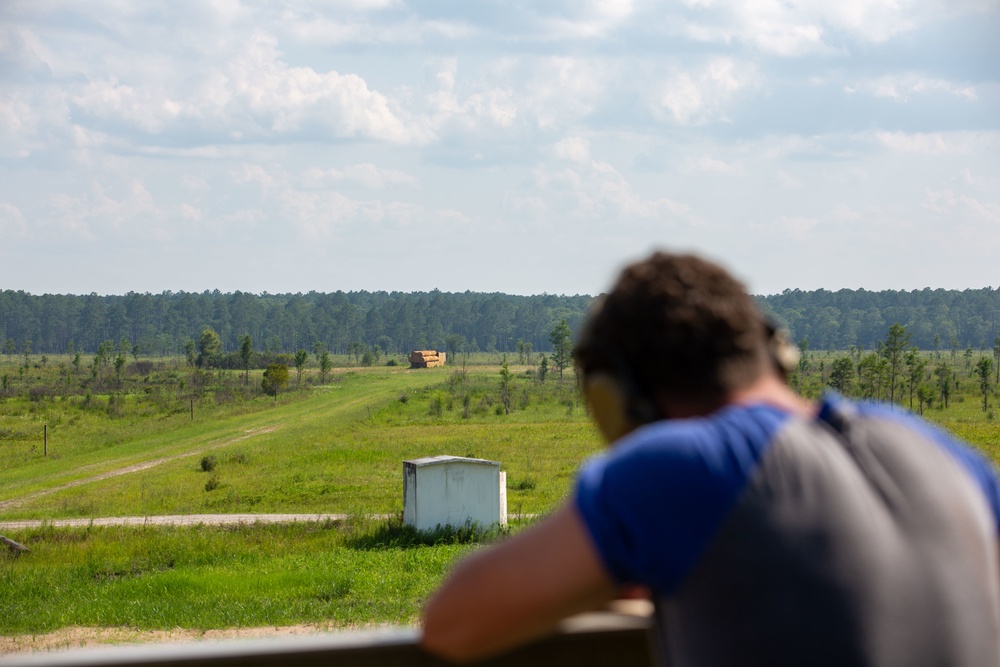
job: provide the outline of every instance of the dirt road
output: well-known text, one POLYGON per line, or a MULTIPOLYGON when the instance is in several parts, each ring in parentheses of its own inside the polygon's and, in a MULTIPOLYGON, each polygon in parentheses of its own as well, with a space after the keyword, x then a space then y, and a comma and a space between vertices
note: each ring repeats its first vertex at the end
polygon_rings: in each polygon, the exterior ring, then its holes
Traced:
POLYGON ((243 435, 206 447, 199 447, 197 451, 192 451, 152 460, 120 468, 89 477, 77 480, 44 490, 28 494, 18 498, 0 502, 0 511, 15 508, 31 500, 67 489, 93 482, 133 473, 143 471, 168 462, 188 457, 196 456, 205 451, 223 447, 259 435, 277 430, 279 426, 271 426, 254 429, 250 429, 243 435))
MULTIPOLYGON (((339 521, 346 521, 350 515, 346 514, 289 514, 202 514, 81 518, 38 520, 20 520, 0 521, 0 530, 15 530, 37 528, 46 525, 54 527, 121 526, 173 526, 263 524, 339 521)), ((386 519, 393 515, 369 515, 367 518, 386 519)))

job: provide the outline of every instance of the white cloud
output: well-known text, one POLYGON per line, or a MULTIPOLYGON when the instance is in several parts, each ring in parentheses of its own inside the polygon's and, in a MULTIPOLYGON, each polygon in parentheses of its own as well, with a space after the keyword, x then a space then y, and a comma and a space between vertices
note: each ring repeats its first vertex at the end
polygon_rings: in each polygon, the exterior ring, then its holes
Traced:
POLYGON ((735 42, 747 43, 766 53, 789 57, 818 52, 830 52, 839 47, 837 36, 842 34, 854 39, 869 43, 883 42, 900 33, 909 31, 933 18, 935 11, 919 12, 914 10, 913 0, 843 0, 836 2, 821 0, 745 0, 738 2, 720 2, 701 0, 687 0, 685 4, 693 10, 696 17, 686 22, 684 32, 694 40, 724 44, 735 42))
POLYGON ((714 158, 709 155, 702 155, 698 157, 690 159, 686 162, 685 171, 691 173, 724 174, 737 175, 745 173, 741 165, 714 158))
POLYGON ((27 227, 24 216, 18 207, 6 202, 0 202, 0 237, 8 239, 15 238, 24 238, 27 234, 27 227))
POLYGON ((347 166, 342 169, 331 168, 327 169, 311 168, 303 171, 299 178, 304 188, 309 189, 326 188, 342 184, 354 185, 376 190, 394 187, 419 185, 419 181, 412 176, 400 170, 384 169, 370 163, 363 163, 347 166))
POLYGON ((614 74, 615 68, 597 59, 560 56, 526 60, 522 65, 522 71, 515 76, 525 81, 519 92, 519 99, 523 99, 526 114, 531 116, 539 128, 558 128, 590 115, 607 93, 609 80, 614 74))
POLYGON ((942 155, 954 152, 958 147, 955 142, 948 140, 942 133, 915 133, 911 134, 900 132, 879 132, 875 135, 878 142, 885 147, 894 151, 930 155, 942 155))
POLYGON ((719 57, 711 60, 700 70, 676 72, 658 85, 653 102, 653 115, 680 125, 699 125, 711 122, 728 120, 727 110, 734 97, 742 90, 755 88, 758 84, 758 76, 755 67, 727 57, 719 57))
POLYGON ((201 220, 203 216, 202 211, 198 208, 187 203, 181 203, 180 209, 181 217, 186 220, 196 221, 196 222, 201 220))
POLYGON ((49 214, 38 231, 52 238, 63 239, 69 235, 84 239, 94 239, 103 235, 123 233, 127 235, 143 237, 163 218, 163 213, 156 204, 151 194, 139 179, 133 178, 125 186, 116 189, 125 191, 117 196, 108 193, 100 182, 92 182, 90 195, 74 196, 63 193, 51 194, 48 204, 49 214))
POLYGON ((784 170, 778 170, 775 174, 775 180, 780 187, 787 189, 799 189, 803 187, 802 182, 784 170))
POLYGON ((549 39, 588 39, 603 38, 624 24, 633 14, 636 3, 632 0, 578 0, 563 6, 570 15, 544 18, 542 23, 549 39))
MULTIPOLYGON (((961 215, 965 218, 971 217, 993 225, 1000 224, 1000 204, 983 201, 964 194, 956 193, 950 189, 945 189, 940 191, 928 190, 922 206, 927 209, 938 214, 961 215)), ((996 231, 991 226, 990 231, 996 231)))
POLYGON ((367 138, 396 142, 407 142, 417 139, 391 106, 391 102, 385 95, 370 89, 360 76, 332 71, 321 73, 309 67, 291 67, 285 63, 273 35, 258 30, 246 43, 239 53, 221 66, 204 72, 197 87, 179 80, 172 85, 149 83, 135 85, 119 81, 115 75, 91 81, 70 97, 78 109, 108 121, 120 122, 150 134, 159 134, 172 129, 201 128, 227 132, 234 137, 295 134, 307 131, 333 138, 367 138))
POLYGON ((443 234, 452 232, 467 225, 470 221, 467 215, 454 209, 430 209, 420 205, 406 202, 371 199, 355 199, 334 191, 304 191, 287 188, 280 194, 280 205, 283 212, 293 223, 304 238, 315 241, 327 241, 342 237, 357 237, 366 235, 419 226, 424 234, 443 234))
POLYGON ((205 178, 189 174, 181 175, 180 182, 187 188, 194 191, 204 191, 209 189, 208 181, 205 178))
POLYGON ((849 94, 862 93, 878 97, 888 98, 898 102, 906 102, 916 95, 945 94, 955 96, 970 101, 976 101, 979 97, 977 90, 973 85, 932 78, 913 73, 888 74, 877 78, 863 80, 851 85, 845 86, 844 90, 849 94))
POLYGON ((589 161, 590 157, 590 148, 587 140, 580 137, 568 137, 555 144, 554 149, 555 155, 560 159, 583 163, 589 161))
POLYGON ((571 145, 569 156, 573 159, 572 166, 554 169, 541 165, 534 170, 534 188, 538 193, 508 193, 506 201, 522 214, 528 212, 550 216, 555 215, 603 225, 610 223, 630 225, 651 223, 674 224, 682 216, 686 218, 690 211, 687 205, 665 197, 647 198, 635 189, 622 173, 606 162, 590 158, 579 160, 579 145, 571 145))
POLYGON ((809 217, 795 216, 782 216, 771 223, 772 228, 771 233, 801 241, 809 237, 814 230, 821 224, 819 219, 809 217))
POLYGON ((242 185, 253 183, 257 184, 264 190, 271 188, 275 182, 275 178, 266 170, 261 165, 253 164, 244 164, 239 172, 233 172, 233 178, 235 183, 242 185))

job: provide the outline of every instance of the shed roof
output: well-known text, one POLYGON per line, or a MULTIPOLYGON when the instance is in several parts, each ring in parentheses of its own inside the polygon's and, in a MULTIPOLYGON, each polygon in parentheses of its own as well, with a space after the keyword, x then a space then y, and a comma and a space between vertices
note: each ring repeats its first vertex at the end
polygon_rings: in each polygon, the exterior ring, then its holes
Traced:
POLYGON ((455 462, 496 466, 502 465, 498 462, 475 458, 464 457, 449 455, 434 456, 408 460, 403 462, 419 467, 424 466, 455 462))

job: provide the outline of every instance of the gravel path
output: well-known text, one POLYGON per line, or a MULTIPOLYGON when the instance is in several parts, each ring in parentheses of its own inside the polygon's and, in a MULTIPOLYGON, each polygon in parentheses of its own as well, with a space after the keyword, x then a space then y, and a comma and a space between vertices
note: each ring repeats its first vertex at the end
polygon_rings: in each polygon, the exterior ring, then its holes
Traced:
MULTIPOLYGON (((351 515, 347 514, 194 514, 192 515, 166 515, 59 519, 37 520, 22 520, 0 521, 0 530, 13 530, 38 528, 44 525, 55 527, 120 526, 173 526, 263 524, 333 521, 338 522, 347 520, 351 515)), ((392 518, 391 514, 366 515, 366 518, 381 519, 392 518)))

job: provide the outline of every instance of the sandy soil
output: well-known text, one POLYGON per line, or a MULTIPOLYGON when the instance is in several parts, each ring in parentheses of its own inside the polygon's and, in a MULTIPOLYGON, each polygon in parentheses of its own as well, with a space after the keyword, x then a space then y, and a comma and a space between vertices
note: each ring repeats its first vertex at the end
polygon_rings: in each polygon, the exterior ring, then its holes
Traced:
POLYGON ((182 629, 150 631, 141 631, 128 628, 69 627, 45 634, 29 635, 0 636, 0 655, 23 653, 58 651, 86 647, 117 644, 168 643, 230 639, 269 638, 313 634, 325 632, 364 629, 359 626, 347 627, 324 623, 275 627, 237 628, 214 630, 196 630, 182 629))

